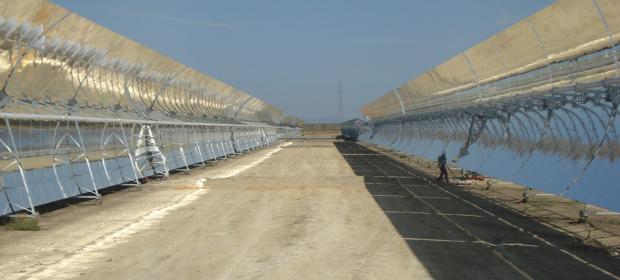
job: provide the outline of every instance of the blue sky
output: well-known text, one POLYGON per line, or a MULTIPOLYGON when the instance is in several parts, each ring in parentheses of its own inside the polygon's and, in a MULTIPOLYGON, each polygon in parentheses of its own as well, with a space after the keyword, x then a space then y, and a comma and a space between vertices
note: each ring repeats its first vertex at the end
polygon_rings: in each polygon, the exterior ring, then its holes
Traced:
POLYGON ((360 107, 401 84, 553 2, 552 0, 432 0, 247 0, 116 0, 98 1, 52 0, 60 5, 177 60, 243 90, 309 122, 334 122, 336 117, 338 81, 342 80, 344 91, 344 113, 346 120, 358 116, 360 107))

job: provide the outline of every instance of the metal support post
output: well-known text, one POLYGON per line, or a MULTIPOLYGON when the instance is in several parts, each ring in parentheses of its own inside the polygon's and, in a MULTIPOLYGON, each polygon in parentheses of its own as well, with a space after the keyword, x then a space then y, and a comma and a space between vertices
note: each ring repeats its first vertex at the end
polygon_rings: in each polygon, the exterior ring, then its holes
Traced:
MULTIPOLYGON (((20 174, 21 179, 24 186, 29 205, 29 209, 20 205, 10 202, 8 195, 5 190, 5 195, 7 202, 10 206, 13 212, 13 205, 23 210, 30 212, 33 217, 39 216, 35 209, 31 195, 30 190, 21 161, 17 147, 15 139, 13 134, 9 120, 5 118, 5 122, 11 143, 11 148, 5 142, 0 139, 0 144, 6 148, 13 157, 13 160, 4 170, 13 165, 16 165, 20 174)), ((5 189, 7 187, 2 184, 2 185, 5 189)))

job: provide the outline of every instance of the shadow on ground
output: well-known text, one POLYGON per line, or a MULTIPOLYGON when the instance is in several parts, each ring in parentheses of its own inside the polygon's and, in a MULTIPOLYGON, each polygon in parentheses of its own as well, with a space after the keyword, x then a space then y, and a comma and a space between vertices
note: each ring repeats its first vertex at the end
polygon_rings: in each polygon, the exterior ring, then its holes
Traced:
POLYGON ((611 274, 620 275, 620 260, 609 256, 605 251, 585 245, 578 240, 512 211, 453 186, 436 184, 432 178, 400 162, 353 142, 334 142, 335 146, 356 174, 364 177, 366 188, 416 256, 435 279, 615 279, 611 274))

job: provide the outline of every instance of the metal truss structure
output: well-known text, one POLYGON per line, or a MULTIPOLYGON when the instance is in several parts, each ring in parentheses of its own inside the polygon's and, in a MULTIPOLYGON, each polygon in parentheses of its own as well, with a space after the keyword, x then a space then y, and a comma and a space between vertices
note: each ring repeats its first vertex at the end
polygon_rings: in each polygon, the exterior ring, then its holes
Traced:
POLYGON ((3 1, 0 7, 0 216, 23 211, 36 215, 36 206, 71 197, 100 198, 100 189, 119 184, 139 184, 143 178, 151 176, 168 176, 171 170, 184 169, 222 159, 275 143, 281 138, 298 135, 299 120, 262 101, 211 77, 192 69, 58 6, 43 0, 3 1))
POLYGON ((618 58, 620 35, 620 2, 611 0, 575 1, 561 0, 484 41, 365 106, 362 111, 366 117, 366 124, 357 126, 364 140, 434 158, 444 150, 462 167, 583 201, 619 210, 620 192, 617 187, 620 168, 617 161, 620 155, 620 124, 617 118, 620 101, 620 66, 618 58))

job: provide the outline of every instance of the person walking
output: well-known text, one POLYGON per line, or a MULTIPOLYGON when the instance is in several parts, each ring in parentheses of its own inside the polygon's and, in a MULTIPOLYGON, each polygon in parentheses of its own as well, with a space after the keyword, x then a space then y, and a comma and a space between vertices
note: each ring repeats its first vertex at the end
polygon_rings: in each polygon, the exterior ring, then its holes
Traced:
POLYGON ((444 150, 441 155, 438 157, 438 161, 437 163, 440 170, 440 174, 438 178, 437 177, 437 181, 442 181, 442 178, 446 180, 445 181, 446 183, 450 183, 449 182, 447 171, 447 166, 446 168, 447 163, 446 154, 444 150))

